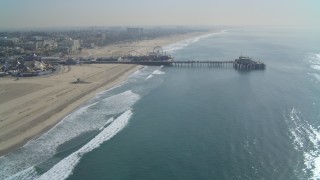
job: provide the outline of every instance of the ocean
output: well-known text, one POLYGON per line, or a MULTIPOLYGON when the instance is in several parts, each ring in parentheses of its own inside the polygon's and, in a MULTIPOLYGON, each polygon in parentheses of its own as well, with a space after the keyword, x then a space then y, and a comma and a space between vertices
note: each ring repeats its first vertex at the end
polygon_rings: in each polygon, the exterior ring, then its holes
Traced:
POLYGON ((30 141, 21 148, 0 158, 0 179, 127 179, 147 180, 154 179, 209 179, 242 179, 246 180, 267 179, 320 179, 320 31, 307 29, 255 28, 231 29, 183 41, 164 47, 165 51, 173 55, 176 60, 233 60, 242 54, 264 62, 268 67, 264 70, 242 71, 227 67, 144 67, 130 76, 128 80, 118 86, 103 92, 66 117, 52 129, 38 138, 30 141))

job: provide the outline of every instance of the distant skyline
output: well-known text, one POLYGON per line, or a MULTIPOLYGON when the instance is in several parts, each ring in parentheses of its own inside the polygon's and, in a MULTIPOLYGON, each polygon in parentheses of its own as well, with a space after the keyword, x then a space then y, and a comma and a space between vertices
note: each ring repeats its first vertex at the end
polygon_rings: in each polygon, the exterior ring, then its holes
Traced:
POLYGON ((266 1, 248 0, 199 0, 195 1, 189 0, 161 0, 156 1, 152 0, 110 0, 106 1, 102 0, 56 0, 52 1, 46 0, 0 0, 0 29, 35 28, 58 27, 103 26, 159 26, 163 25, 204 26, 230 25, 237 26, 283 26, 306 27, 313 27, 320 28, 320 1, 316 0, 270 0, 266 1))

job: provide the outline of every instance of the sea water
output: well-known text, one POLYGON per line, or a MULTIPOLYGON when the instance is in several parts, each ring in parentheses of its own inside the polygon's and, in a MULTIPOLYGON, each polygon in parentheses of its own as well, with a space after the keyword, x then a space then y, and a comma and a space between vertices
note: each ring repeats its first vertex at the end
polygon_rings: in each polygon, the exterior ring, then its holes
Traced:
POLYGON ((165 51, 173 55, 176 60, 232 60, 241 54, 250 56, 267 64, 267 70, 239 71, 232 68, 204 67, 145 67, 131 75, 127 81, 117 87, 101 93, 65 118, 52 129, 38 138, 31 141, 16 151, 0 157, 0 179, 155 179, 320 179, 320 35, 317 30, 299 29, 270 29, 249 29, 227 30, 183 41, 164 47, 165 51))

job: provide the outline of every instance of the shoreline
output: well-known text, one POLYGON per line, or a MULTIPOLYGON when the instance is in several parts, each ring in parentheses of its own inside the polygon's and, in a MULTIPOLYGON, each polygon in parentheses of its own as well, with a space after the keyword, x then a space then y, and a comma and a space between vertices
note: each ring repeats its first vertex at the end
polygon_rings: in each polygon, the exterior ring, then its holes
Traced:
POLYGON ((182 41, 197 37, 200 37, 204 35, 212 34, 214 32, 194 32, 192 33, 188 33, 184 34, 161 37, 159 37, 154 39, 140 40, 138 41, 124 42, 112 44, 101 47, 90 49, 83 49, 81 53, 77 55, 73 55, 73 57, 91 57, 89 56, 96 57, 104 57, 121 56, 130 54, 133 50, 135 53, 146 54, 153 51, 154 47, 159 46, 163 47, 182 41))
MULTIPOLYGON (((16 150, 24 145, 31 140, 39 137, 44 133, 51 129, 69 114, 77 109, 101 92, 109 89, 124 82, 130 75, 143 67, 139 65, 99 64, 91 64, 93 65, 64 66, 58 73, 49 76, 32 78, 21 78, 17 82, 12 78, 0 78, 0 157, 16 150), (72 84, 77 77, 78 77, 86 83, 72 84)), ((147 53, 153 50, 154 45, 164 46, 192 38, 198 37, 209 33, 192 33, 184 34, 173 37, 158 38, 150 40, 145 40, 129 43, 133 46, 139 47, 136 51, 147 53)), ((116 51, 122 53, 126 53, 128 48, 118 48, 119 44, 114 44, 100 48, 96 51, 90 53, 95 56, 102 55, 107 55, 116 51)))
MULTIPOLYGON (((19 148, 29 141, 40 136, 52 128, 62 120, 69 114, 77 109, 101 92, 109 89, 124 82, 131 74, 143 67, 144 66, 132 65, 99 65, 98 68, 105 67, 110 69, 113 68, 114 75, 102 72, 98 74, 101 76, 107 75, 109 76, 106 80, 98 81, 88 84, 68 84, 71 82, 64 83, 60 88, 53 90, 57 92, 49 90, 53 86, 49 86, 42 89, 38 90, 41 96, 37 96, 32 93, 18 97, 10 101, 6 102, 9 107, 2 107, 0 111, 1 116, 0 133, 0 157, 19 148), (32 96, 40 102, 34 102, 34 105, 27 106, 33 101, 24 96, 32 96), (20 107, 13 101, 18 101, 21 100, 24 107, 20 107), (44 96, 51 96, 44 99, 42 92, 47 90, 44 96), (64 94, 58 93, 64 90, 64 91, 69 93, 64 94), (55 98, 53 103, 47 102, 55 98), (83 85, 85 87, 75 87, 83 85), (19 110, 18 113, 15 108, 19 110), (37 114, 33 114, 34 111, 37 114)), ((9 85, 11 80, 14 85, 23 86, 41 80, 49 81, 51 79, 44 77, 40 79, 30 78, 20 78, 19 82, 16 82, 11 78, 2 79, 1 85, 9 85)), ((73 72, 72 69, 78 69, 78 67, 71 67, 69 74, 73 72)), ((63 75, 64 71, 60 74, 51 77, 55 78, 60 75, 63 75)), ((87 68, 93 65, 89 65, 87 67, 81 66, 87 68)), ((2 106, 6 104, 1 104, 2 106)))

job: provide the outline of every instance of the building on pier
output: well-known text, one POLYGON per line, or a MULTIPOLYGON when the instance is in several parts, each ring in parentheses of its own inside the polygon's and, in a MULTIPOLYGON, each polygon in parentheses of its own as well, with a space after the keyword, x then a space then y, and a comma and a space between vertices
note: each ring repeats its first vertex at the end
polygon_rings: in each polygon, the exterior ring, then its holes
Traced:
POLYGON ((257 69, 265 69, 266 67, 267 66, 263 63, 259 61, 254 61, 249 57, 241 56, 240 55, 238 59, 235 59, 233 66, 236 69, 246 69, 250 70, 257 69))

